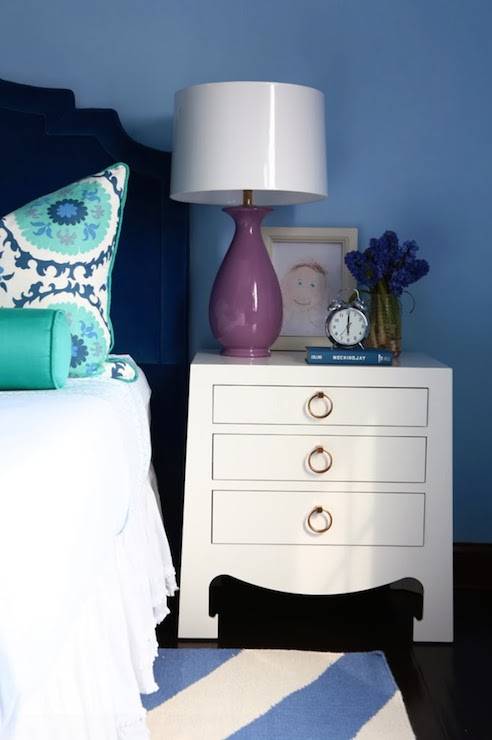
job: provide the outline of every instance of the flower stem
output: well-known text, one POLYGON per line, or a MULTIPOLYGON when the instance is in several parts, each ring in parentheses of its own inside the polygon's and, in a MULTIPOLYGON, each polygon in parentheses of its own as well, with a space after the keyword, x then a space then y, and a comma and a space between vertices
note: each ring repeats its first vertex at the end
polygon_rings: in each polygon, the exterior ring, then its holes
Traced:
POLYGON ((398 298, 389 291, 386 281, 383 279, 376 284, 375 289, 372 294, 371 305, 371 323, 370 332, 366 345, 378 348, 386 348, 398 355, 401 349, 401 317, 400 306, 398 298))

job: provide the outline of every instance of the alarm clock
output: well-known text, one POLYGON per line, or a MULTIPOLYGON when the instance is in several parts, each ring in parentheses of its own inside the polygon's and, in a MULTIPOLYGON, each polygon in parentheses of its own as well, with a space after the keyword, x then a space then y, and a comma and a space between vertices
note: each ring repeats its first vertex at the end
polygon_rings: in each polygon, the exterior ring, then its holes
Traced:
POLYGON ((332 302, 328 307, 328 313, 325 325, 325 333, 329 340, 336 346, 346 348, 362 347, 362 343, 369 333, 369 320, 366 306, 360 297, 359 292, 355 290, 348 301, 344 301, 339 297, 332 302))

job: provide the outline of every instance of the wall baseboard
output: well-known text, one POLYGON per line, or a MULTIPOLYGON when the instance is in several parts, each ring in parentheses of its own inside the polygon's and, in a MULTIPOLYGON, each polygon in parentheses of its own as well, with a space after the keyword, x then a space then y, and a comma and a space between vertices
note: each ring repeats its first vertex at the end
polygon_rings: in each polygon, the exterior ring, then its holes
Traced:
POLYGON ((492 543, 454 543, 453 551, 454 559, 454 588, 463 589, 492 590, 492 543))

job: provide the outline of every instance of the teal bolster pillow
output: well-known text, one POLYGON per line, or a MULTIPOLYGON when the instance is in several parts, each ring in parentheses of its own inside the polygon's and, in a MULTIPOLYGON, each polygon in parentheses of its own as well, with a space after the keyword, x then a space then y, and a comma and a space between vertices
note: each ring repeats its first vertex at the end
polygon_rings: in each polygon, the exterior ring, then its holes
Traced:
POLYGON ((68 376, 71 358, 71 337, 69 325, 64 312, 60 310, 38 309, 12 309, 0 308, 0 390, 32 390, 60 388, 65 385, 68 376))

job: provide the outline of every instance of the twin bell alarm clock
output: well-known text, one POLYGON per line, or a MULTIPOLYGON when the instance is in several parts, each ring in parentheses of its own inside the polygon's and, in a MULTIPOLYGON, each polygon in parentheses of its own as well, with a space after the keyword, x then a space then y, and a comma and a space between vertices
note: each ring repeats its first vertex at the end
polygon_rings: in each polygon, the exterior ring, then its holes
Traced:
POLYGON ((362 343, 369 333, 369 323, 367 307, 364 302, 360 297, 358 290, 354 290, 350 298, 346 301, 339 297, 332 301, 328 307, 328 313, 325 325, 325 332, 327 337, 335 346, 348 349, 362 347, 362 343))

